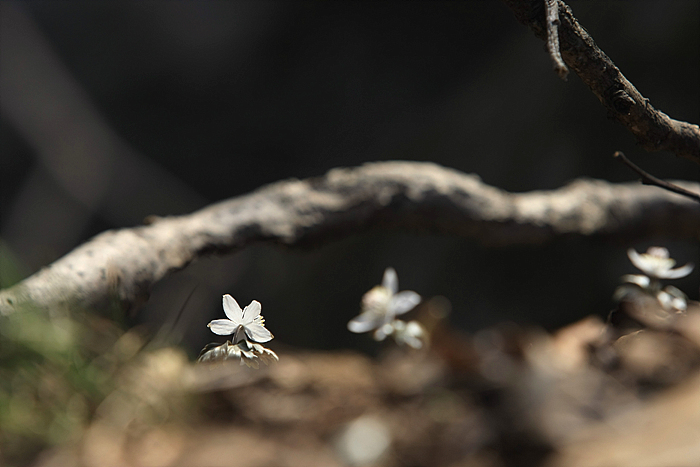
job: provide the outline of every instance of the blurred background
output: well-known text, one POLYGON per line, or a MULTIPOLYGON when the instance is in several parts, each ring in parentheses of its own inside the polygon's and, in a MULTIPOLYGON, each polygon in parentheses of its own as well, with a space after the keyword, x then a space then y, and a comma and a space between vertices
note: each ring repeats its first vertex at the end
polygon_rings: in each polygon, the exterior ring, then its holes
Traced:
MULTIPOLYGON (((5 2, 0 3, 0 282, 5 288, 47 265, 102 230, 140 225, 147 215, 180 215, 281 179, 322 175, 330 168, 380 160, 430 161, 480 176, 487 183, 513 192, 557 188, 581 176, 626 183, 638 177, 610 156, 619 149, 658 178, 699 180, 700 166, 668 154, 642 152, 624 126, 607 119, 604 108, 574 73, 566 83, 556 77, 542 43, 499 1, 429 2, 284 2, 280 1, 192 2, 5 2)), ((641 244, 616 244, 566 239, 545 246, 490 248, 459 238, 400 232, 369 232, 305 251, 259 245, 229 256, 203 259, 158 284, 143 312, 132 320, 158 329, 186 306, 170 337, 185 344, 193 356, 212 337, 205 323, 222 315, 221 294, 230 293, 243 305, 258 299, 277 345, 320 349, 361 348, 372 353, 378 344, 346 331, 346 322, 358 313, 361 295, 379 282, 387 265, 397 269, 401 289, 413 289, 425 297, 444 295, 452 304, 451 323, 471 332, 504 320, 555 328, 590 314, 605 316, 613 306, 611 296, 622 274, 634 272, 624 252, 631 246, 644 251, 651 243, 666 246, 681 264, 700 259, 699 244, 653 239, 641 244)), ((700 123, 700 1, 569 1, 578 18, 600 46, 653 105, 676 119, 700 123)), ((699 272, 674 284, 697 300, 699 272)))

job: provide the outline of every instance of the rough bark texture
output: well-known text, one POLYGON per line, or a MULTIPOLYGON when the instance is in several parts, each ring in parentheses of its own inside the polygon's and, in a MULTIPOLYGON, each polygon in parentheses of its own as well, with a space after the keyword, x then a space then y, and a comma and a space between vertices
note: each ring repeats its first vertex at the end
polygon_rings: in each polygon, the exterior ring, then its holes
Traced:
MULTIPOLYGON (((559 18, 558 33, 562 57, 569 68, 573 70, 592 91, 608 111, 609 116, 625 125, 636 137, 640 145, 647 151, 669 151, 700 164, 700 126, 675 120, 654 108, 625 77, 612 61, 595 43, 591 37, 575 18, 570 7, 560 0, 558 4, 559 18)), ((542 0, 504 0, 520 22, 530 27, 538 38, 548 41, 544 4, 542 0)))
MULTIPOLYGON (((425 231, 462 236, 491 245, 539 244, 567 236, 584 236, 626 241, 653 236, 681 239, 696 239, 700 232, 700 205, 681 196, 638 184, 617 185, 595 180, 579 180, 557 190, 514 194, 486 185, 476 175, 468 175, 430 163, 402 162, 385 162, 332 170, 320 178, 282 181, 262 188, 250 194, 218 203, 186 216, 151 219, 148 225, 104 232, 15 286, 0 292, 0 314, 8 314, 24 306, 49 307, 75 307, 103 310, 115 307, 133 311, 147 299, 151 287, 170 272, 180 269, 204 254, 233 252, 255 242, 264 242, 293 246, 311 245, 378 227, 425 231)), ((689 189, 699 192, 700 183, 679 182, 689 189)))

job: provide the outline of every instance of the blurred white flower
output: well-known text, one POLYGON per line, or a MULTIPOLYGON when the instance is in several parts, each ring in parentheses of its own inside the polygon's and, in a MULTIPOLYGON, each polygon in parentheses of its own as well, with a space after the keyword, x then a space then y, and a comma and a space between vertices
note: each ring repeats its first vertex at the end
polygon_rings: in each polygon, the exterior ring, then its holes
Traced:
POLYGON ((634 284, 644 289, 649 288, 651 284, 651 280, 648 276, 632 274, 622 275, 621 281, 627 283, 634 284))
POLYGON ((687 307, 687 296, 682 291, 675 287, 671 286, 666 286, 665 288, 657 293, 657 299, 664 309, 669 310, 673 310, 681 312, 686 311, 687 307))
POLYGON ((661 247, 650 247, 645 254, 639 254, 633 249, 629 249, 627 253, 631 263, 647 275, 629 274, 622 277, 623 284, 617 288, 613 297, 616 301, 631 300, 643 294, 654 296, 663 309, 668 312, 684 312, 687 308, 687 296, 678 288, 671 286, 662 287, 660 279, 675 279, 684 277, 692 272, 694 265, 689 263, 682 267, 673 269, 676 261, 669 257, 668 249, 661 247))
POLYGON ((374 339, 380 341, 393 333, 395 329, 393 325, 396 316, 407 312, 414 308, 421 300, 420 295, 412 291, 406 291, 398 292, 398 279, 394 268, 387 268, 384 273, 382 284, 373 288, 363 296, 361 314, 350 321, 347 326, 351 332, 362 333, 375 330, 374 339))
POLYGON ((694 265, 690 263, 680 268, 673 269, 676 263, 674 259, 670 258, 668 250, 662 247, 650 247, 646 253, 641 254, 630 248, 627 253, 629 258, 633 265, 652 278, 663 279, 675 279, 684 277, 688 275, 692 272, 694 265))
POLYGON ((422 348, 428 337, 427 331, 419 322, 415 321, 405 322, 400 320, 396 320, 392 323, 394 339, 400 345, 406 344, 413 348, 418 349, 422 348))
POLYGON ((223 306, 225 314, 228 319, 221 319, 213 320, 207 325, 213 333, 220 335, 233 335, 232 344, 235 345, 245 340, 262 343, 267 342, 273 339, 273 335, 264 326, 264 319, 261 315, 261 304, 254 300, 242 310, 234 298, 230 294, 223 295, 223 306))
POLYGON ((407 322, 394 318, 398 315, 408 312, 421 302, 420 295, 412 291, 406 291, 398 292, 398 279, 394 268, 387 268, 384 274, 382 284, 373 288, 362 297, 362 313, 348 323, 348 330, 357 333, 362 333, 374 330, 373 336, 375 340, 380 341, 391 335, 399 345, 405 344, 417 349, 422 347, 427 340, 427 332, 423 326, 416 321, 407 322))

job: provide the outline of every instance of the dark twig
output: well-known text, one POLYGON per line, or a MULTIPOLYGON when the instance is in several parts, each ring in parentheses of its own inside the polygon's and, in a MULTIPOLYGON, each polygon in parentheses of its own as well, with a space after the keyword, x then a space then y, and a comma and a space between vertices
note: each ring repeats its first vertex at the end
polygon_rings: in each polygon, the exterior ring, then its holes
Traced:
POLYGON ((613 157, 621 161, 641 176, 643 184, 656 186, 661 188, 689 198, 694 200, 700 202, 700 195, 668 182, 662 180, 648 173, 635 164, 626 157, 622 151, 616 151, 613 155, 613 157))
POLYGON ((609 116, 625 125, 636 137, 640 145, 647 151, 669 151, 700 164, 700 129, 698 125, 673 119, 653 107, 625 77, 612 61, 595 43, 588 33, 577 21, 568 5, 560 0, 547 0, 543 9, 543 0, 504 0, 520 22, 530 27, 536 36, 548 42, 549 55, 552 24, 549 17, 554 13, 549 3, 556 4, 558 24, 557 28, 561 57, 568 67, 574 71, 596 96, 608 111, 609 116))
POLYGON ((546 16, 547 40, 546 39, 547 48, 553 63, 553 67, 561 79, 566 81, 568 76, 569 70, 561 56, 560 50, 558 28, 560 23, 559 19, 558 4, 558 0, 545 0, 546 16))
POLYGON ((148 339, 144 342, 143 347, 145 347, 153 341, 159 335, 163 338, 167 338, 168 334, 172 335, 188 304, 194 293, 198 288, 200 284, 196 284, 192 289, 181 306, 175 318, 169 325, 163 325, 157 334, 155 333, 151 334, 148 339))
POLYGON ((190 292, 181 306, 175 318, 170 325, 166 328, 167 325, 163 325, 157 333, 151 333, 142 344, 142 348, 145 348, 158 339, 159 339, 162 344, 162 341, 168 339, 168 334, 172 335, 180 319, 190 300, 199 286, 200 285, 195 285, 190 292))

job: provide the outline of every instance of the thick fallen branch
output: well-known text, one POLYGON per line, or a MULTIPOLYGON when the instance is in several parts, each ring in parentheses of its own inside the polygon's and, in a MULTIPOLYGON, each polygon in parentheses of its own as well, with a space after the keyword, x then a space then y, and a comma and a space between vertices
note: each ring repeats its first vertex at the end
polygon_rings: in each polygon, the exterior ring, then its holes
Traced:
MULTIPOLYGON (((591 37, 575 18, 570 7, 560 0, 556 0, 559 8, 549 10, 558 10, 558 35, 561 54, 567 66, 574 71, 598 98, 607 110, 610 117, 624 124, 637 138, 639 144, 648 151, 669 151, 700 164, 700 126, 675 120, 654 108, 625 77, 605 53, 599 49, 591 37)), ((504 0, 514 13, 519 21, 532 29, 536 36, 551 43, 543 0, 504 0)))
MULTIPOLYGON (((603 181, 579 180, 557 190, 514 194, 486 185, 476 175, 468 175, 430 163, 386 162, 332 170, 322 177, 305 180, 288 180, 269 185, 250 194, 215 204, 189 215, 154 219, 147 225, 102 233, 14 287, 0 292, 0 314, 8 314, 25 306, 42 307, 77 307, 101 310, 117 307, 122 310, 135 310, 145 301, 152 286, 168 274, 204 255, 237 251, 257 241, 291 246, 310 245, 377 227, 427 231, 457 235, 493 245, 539 244, 565 236, 585 236, 625 241, 654 236, 682 239, 696 239, 700 230, 700 205, 679 195, 638 184, 615 185, 603 181)), ((679 182, 689 189, 700 191, 700 183, 679 182)))

